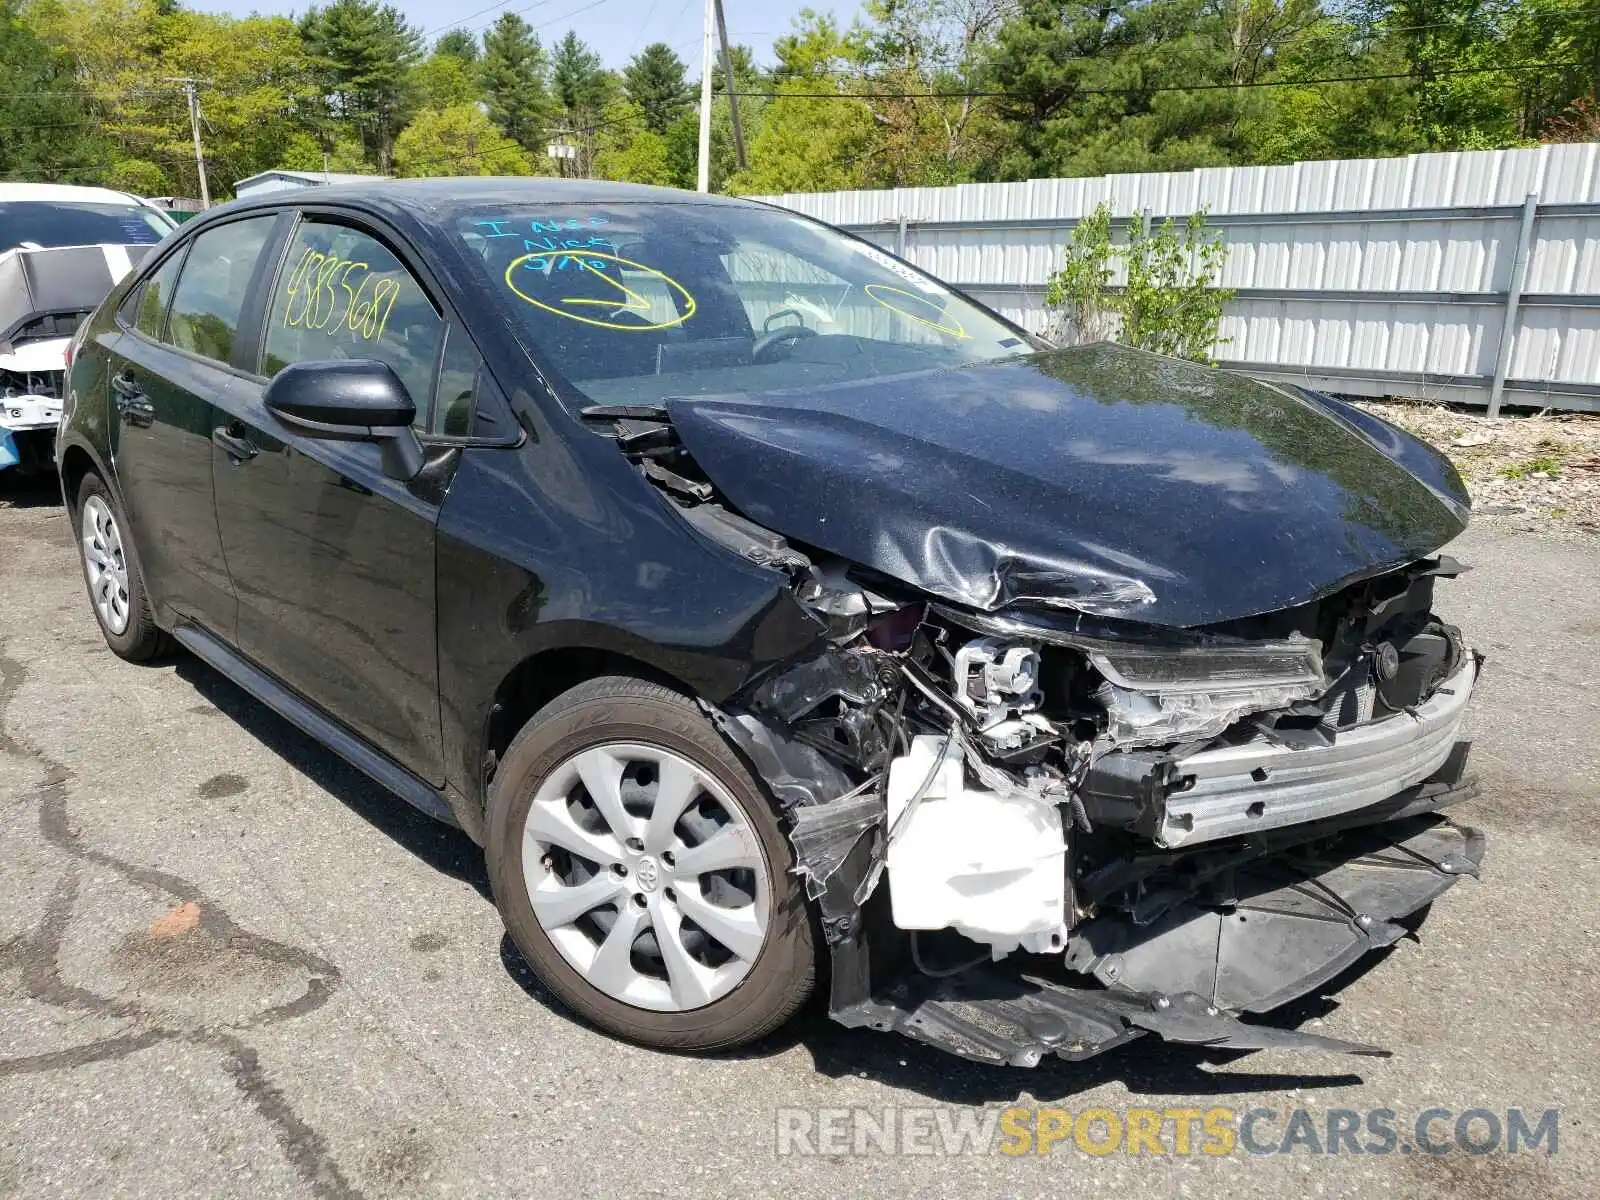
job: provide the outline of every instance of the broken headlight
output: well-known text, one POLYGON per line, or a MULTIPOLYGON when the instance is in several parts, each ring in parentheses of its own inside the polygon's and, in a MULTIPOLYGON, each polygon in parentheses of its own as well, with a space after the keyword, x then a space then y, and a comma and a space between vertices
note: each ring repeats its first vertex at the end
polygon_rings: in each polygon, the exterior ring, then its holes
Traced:
POLYGON ((1106 681, 1094 694, 1106 708, 1109 740, 1120 745, 1151 745, 1216 737, 1243 716, 1279 708, 1320 695, 1327 687, 1317 641, 1297 635, 1281 641, 1184 647, 1105 643, 1080 647, 1106 681))

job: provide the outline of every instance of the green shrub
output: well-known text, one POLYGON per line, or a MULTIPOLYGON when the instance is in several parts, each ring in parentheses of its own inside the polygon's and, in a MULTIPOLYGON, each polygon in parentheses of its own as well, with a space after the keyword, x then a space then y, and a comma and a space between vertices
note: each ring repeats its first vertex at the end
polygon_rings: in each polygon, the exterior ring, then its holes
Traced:
POLYGON ((1076 226, 1061 269, 1048 282, 1045 305, 1052 314, 1051 333, 1058 342, 1078 344, 1112 338, 1120 343, 1166 355, 1210 363, 1223 308, 1234 292, 1210 286, 1227 257, 1220 234, 1207 230, 1204 211, 1193 213, 1180 227, 1169 217, 1146 232, 1141 221, 1131 225, 1128 243, 1120 245, 1112 240, 1110 207, 1104 203, 1076 226), (1126 282, 1114 285, 1119 265, 1126 282))

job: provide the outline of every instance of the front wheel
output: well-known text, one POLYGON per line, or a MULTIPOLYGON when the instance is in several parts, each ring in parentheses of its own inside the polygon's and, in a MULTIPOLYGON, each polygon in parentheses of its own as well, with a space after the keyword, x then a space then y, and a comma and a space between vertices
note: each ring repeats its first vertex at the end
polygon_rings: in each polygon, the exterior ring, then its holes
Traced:
POLYGON ((582 1017, 613 1034, 655 1048, 684 1051, 729 1048, 757 1039, 784 1023, 809 998, 816 975, 816 944, 790 847, 764 790, 690 699, 658 684, 609 676, 574 687, 537 713, 510 746, 497 773, 490 799, 488 850, 492 888, 512 939, 543 982, 582 1017))

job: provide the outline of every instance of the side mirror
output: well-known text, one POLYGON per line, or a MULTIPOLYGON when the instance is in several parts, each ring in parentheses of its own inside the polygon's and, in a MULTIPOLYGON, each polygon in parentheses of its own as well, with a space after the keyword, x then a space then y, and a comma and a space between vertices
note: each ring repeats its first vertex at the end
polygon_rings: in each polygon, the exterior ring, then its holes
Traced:
POLYGON ((409 481, 421 471, 424 460, 422 448, 412 427, 417 411, 403 383, 388 364, 374 360, 333 360, 297 363, 284 367, 268 384, 263 394, 263 404, 280 422, 304 436, 333 440, 373 442, 381 444, 385 474, 402 481, 409 481))

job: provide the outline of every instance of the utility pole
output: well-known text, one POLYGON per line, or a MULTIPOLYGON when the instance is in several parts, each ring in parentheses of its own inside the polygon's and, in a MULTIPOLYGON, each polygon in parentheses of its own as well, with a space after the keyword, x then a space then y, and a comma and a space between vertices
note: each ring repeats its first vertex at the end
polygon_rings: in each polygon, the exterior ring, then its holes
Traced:
POLYGON ((181 85, 186 95, 196 159, 202 210, 210 209, 209 194, 200 130, 200 109, 197 91, 198 86, 204 81, 191 77, 169 77, 165 81, 181 85))
POLYGON ((730 104, 731 123, 737 167, 742 170, 748 166, 742 129, 736 87, 722 0, 714 0, 717 29, 720 46, 721 58, 730 104))
POLYGON ((701 98, 700 104, 698 150, 698 192, 705 193, 710 192, 710 137, 714 55, 713 46, 716 0, 704 0, 703 19, 701 98))

